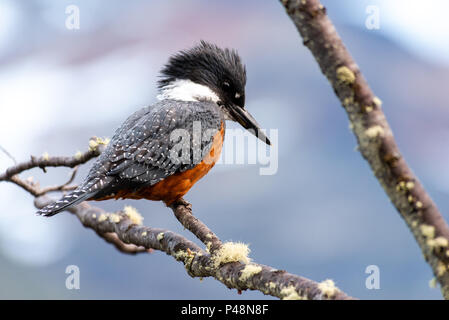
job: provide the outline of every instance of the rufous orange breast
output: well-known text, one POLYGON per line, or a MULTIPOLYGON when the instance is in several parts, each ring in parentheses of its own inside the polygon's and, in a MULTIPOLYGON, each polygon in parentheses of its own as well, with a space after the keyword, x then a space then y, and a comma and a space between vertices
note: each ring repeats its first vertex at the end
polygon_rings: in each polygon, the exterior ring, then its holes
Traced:
MULTIPOLYGON (((193 168, 183 172, 179 172, 165 178, 152 186, 141 188, 134 191, 126 190, 120 190, 113 196, 106 198, 113 198, 117 199, 121 198, 126 199, 145 199, 158 201, 162 200, 168 206, 185 195, 193 186, 196 182, 206 175, 219 159, 221 152, 224 138, 225 128, 224 123, 222 123, 221 128, 214 136, 209 154, 199 163, 193 168)), ((98 200, 105 200, 105 198, 95 199, 98 200)))

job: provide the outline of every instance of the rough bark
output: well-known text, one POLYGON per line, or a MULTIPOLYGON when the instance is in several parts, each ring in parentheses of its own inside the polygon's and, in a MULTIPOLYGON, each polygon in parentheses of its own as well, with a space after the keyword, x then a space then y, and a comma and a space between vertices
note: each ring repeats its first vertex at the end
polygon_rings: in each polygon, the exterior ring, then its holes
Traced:
POLYGON ((449 238, 449 228, 434 202, 407 164, 399 150, 390 127, 382 110, 380 99, 375 96, 363 76, 359 68, 344 45, 333 24, 326 14, 326 10, 318 0, 282 0, 281 2, 303 39, 303 43, 311 52, 330 83, 348 116, 353 132, 357 138, 359 150, 370 166, 377 179, 413 234, 440 285, 444 298, 449 300, 449 252, 448 248, 449 238))

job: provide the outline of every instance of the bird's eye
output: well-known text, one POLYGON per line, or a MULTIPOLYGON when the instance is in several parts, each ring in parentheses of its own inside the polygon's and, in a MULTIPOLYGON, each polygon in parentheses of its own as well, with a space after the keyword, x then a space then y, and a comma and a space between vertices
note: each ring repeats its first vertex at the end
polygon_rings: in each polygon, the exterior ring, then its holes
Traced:
POLYGON ((241 94, 237 92, 235 94, 235 99, 239 99, 241 96, 241 94))

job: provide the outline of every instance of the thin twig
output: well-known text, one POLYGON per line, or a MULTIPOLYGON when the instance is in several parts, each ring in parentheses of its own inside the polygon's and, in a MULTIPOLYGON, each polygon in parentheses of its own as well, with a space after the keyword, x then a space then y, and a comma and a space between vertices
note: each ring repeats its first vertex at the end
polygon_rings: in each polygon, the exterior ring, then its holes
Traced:
POLYGON ((15 158, 2 146, 0 144, 0 150, 4 153, 12 160, 14 164, 17 164, 17 162, 15 158))
POLYGON ((50 192, 61 191, 69 191, 73 190, 77 188, 77 185, 69 186, 73 182, 76 175, 77 174, 78 166, 76 166, 72 171, 71 175, 68 181, 65 183, 61 185, 56 186, 52 186, 41 189, 38 195, 38 196, 46 194, 50 192))
POLYGON ((18 175, 15 175, 9 178, 10 183, 11 182, 14 183, 22 188, 31 194, 36 197, 37 196, 41 193, 41 190, 39 188, 27 181, 20 179, 18 175))

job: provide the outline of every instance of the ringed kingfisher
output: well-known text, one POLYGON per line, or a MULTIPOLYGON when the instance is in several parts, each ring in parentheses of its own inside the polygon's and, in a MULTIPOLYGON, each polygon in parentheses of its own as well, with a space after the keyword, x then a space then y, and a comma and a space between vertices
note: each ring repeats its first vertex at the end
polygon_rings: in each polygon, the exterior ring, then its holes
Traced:
POLYGON ((224 49, 202 40, 199 44, 188 50, 181 51, 170 57, 168 62, 161 71, 161 78, 158 82, 159 93, 158 102, 134 113, 118 128, 102 154, 97 158, 84 181, 79 187, 59 200, 41 209, 36 213, 46 216, 52 216, 85 200, 128 199, 144 199, 162 201, 168 206, 181 198, 200 179, 212 168, 220 156, 225 132, 225 119, 237 122, 267 144, 271 144, 255 120, 245 108, 245 96, 246 70, 236 50, 224 49), (195 121, 200 129, 200 141, 191 136, 188 139, 189 152, 188 161, 180 161, 179 157, 174 157, 176 145, 179 139, 173 139, 173 132, 180 129, 190 133, 194 130, 195 121), (195 148, 202 150, 200 156, 194 161, 195 148), (205 130, 212 130, 212 134, 205 135, 205 130))

